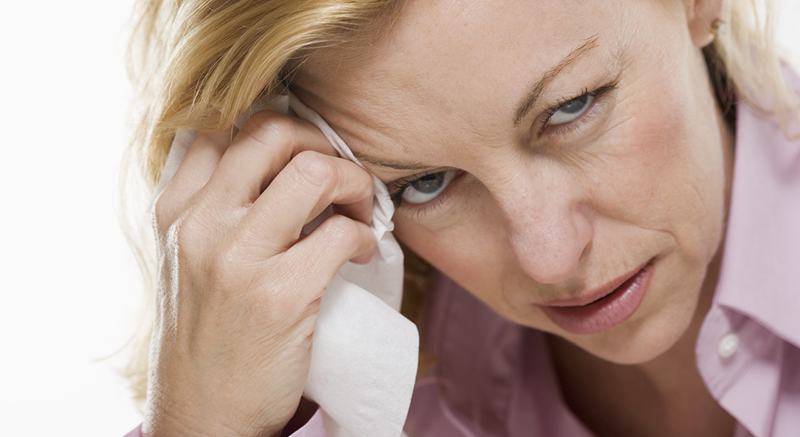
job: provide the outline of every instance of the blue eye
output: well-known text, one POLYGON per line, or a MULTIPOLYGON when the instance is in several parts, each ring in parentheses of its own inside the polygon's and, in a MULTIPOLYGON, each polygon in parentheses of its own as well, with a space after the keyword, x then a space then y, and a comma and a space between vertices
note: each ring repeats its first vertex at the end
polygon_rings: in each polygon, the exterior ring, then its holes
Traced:
POLYGON ((433 200, 441 194, 458 174, 458 170, 448 170, 422 176, 406 184, 401 190, 401 199, 406 202, 412 204, 421 204, 429 202, 433 200))
POLYGON ((556 126, 568 123, 575 120, 585 113, 591 106, 595 98, 595 93, 587 93, 579 97, 568 101, 558 106, 557 110, 553 112, 549 119, 547 124, 551 126, 556 126))

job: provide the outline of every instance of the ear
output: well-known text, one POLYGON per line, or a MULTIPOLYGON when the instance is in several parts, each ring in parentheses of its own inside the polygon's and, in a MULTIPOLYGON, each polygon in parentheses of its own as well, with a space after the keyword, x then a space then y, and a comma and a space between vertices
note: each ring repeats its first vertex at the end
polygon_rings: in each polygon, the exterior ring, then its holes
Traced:
POLYGON ((722 11, 723 0, 683 0, 687 8, 687 16, 690 35, 695 46, 702 48, 708 45, 714 40, 715 36, 714 32, 712 28, 712 23, 721 17, 722 11))

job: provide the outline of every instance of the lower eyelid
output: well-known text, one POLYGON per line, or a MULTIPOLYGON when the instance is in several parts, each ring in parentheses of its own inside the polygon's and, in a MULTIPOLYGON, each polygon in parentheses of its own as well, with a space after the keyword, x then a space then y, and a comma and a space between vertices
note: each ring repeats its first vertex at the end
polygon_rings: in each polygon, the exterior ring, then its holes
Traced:
POLYGON ((591 122, 596 117, 603 114, 598 114, 598 112, 604 110, 610 97, 608 92, 604 92, 596 95, 592 104, 580 117, 568 123, 555 126, 545 126, 539 133, 539 137, 546 136, 560 136, 579 129, 584 125, 591 122))
POLYGON ((419 216, 426 216, 437 209, 449 200, 454 191, 458 189, 466 172, 462 171, 458 171, 458 173, 442 193, 437 197, 429 202, 421 204, 411 204, 403 201, 397 211, 410 216, 416 220, 423 219, 419 216))

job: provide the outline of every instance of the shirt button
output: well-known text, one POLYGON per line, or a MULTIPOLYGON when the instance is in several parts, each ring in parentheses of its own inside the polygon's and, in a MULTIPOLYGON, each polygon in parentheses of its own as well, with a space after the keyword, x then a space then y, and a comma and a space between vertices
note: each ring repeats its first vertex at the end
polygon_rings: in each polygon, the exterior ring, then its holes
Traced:
POLYGON ((718 345, 718 354, 723 358, 728 358, 735 354, 738 348, 739 344, 739 339, 737 335, 732 333, 730 333, 724 336, 723 336, 718 345))

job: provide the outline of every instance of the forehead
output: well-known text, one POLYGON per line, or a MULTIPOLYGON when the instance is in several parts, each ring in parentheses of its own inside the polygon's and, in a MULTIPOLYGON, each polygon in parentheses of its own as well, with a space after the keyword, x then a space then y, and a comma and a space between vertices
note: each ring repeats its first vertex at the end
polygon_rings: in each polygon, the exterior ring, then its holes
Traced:
MULTIPOLYGON (((477 136, 493 135, 500 126, 511 127, 516 107, 539 78, 568 54, 591 38, 598 37, 598 48, 575 68, 602 68, 612 48, 617 49, 625 28, 626 15, 618 3, 648 3, 619 0, 590 1, 572 0, 477 0, 471 1, 440 0, 436 1, 411 1, 399 10, 395 20, 385 33, 371 45, 320 50, 304 63, 294 81, 300 98, 325 117, 354 149, 381 147, 384 142, 409 153, 415 144, 437 142, 447 144, 467 132, 477 136), (348 62, 347 49, 360 51, 357 62, 348 62)), ((636 8, 628 8, 628 15, 636 8)))

